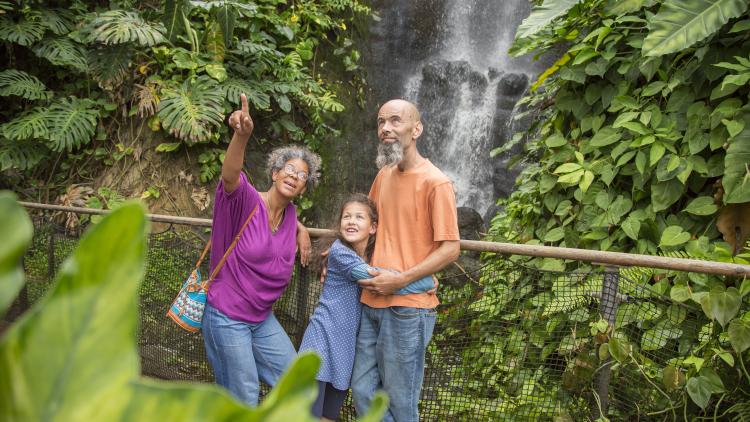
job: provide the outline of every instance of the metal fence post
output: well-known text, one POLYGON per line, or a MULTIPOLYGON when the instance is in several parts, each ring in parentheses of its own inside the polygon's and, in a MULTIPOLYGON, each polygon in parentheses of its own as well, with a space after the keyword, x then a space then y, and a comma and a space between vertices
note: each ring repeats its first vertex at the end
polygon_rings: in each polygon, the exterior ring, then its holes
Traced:
MULTIPOLYGON (((604 319, 609 323, 610 327, 614 330, 617 310, 619 303, 618 293, 619 287, 619 270, 615 267, 607 266, 605 271, 601 293, 600 307, 600 311, 604 319)), ((599 404, 593 408, 593 420, 596 420, 607 415, 609 403, 609 387, 611 376, 611 366, 613 362, 609 357, 602 365, 595 382, 596 388, 596 393, 599 397, 599 404)))

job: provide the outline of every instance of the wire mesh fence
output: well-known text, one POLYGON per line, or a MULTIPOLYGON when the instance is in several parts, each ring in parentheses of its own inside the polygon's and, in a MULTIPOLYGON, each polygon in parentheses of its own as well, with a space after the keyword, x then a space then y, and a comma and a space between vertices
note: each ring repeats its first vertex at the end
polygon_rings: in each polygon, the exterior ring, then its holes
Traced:
MULTIPOLYGON (((614 420, 645 420, 661 418, 681 391, 668 388, 670 377, 679 377, 679 370, 673 373, 676 356, 684 355, 684 349, 711 330, 711 324, 700 309, 677 303, 646 286, 632 281, 623 271, 603 269, 584 273, 551 272, 530 268, 500 257, 474 268, 448 272, 442 278, 437 324, 428 351, 420 407, 422 420, 540 420, 573 421, 595 419, 602 414, 614 420)), ((165 312, 204 246, 201 233, 171 226, 164 231, 150 235, 145 279, 140 290, 140 319, 139 343, 143 375, 174 380, 214 381, 200 333, 188 334, 166 317, 165 312)), ((9 314, 12 320, 43 296, 64 258, 73 251, 78 236, 42 217, 37 217, 33 244, 23 260, 28 282, 9 314)), ((288 287, 273 311, 297 347, 322 289, 316 274, 298 266, 288 287)), ((354 420, 355 414, 349 397, 341 414, 341 420, 354 420)))

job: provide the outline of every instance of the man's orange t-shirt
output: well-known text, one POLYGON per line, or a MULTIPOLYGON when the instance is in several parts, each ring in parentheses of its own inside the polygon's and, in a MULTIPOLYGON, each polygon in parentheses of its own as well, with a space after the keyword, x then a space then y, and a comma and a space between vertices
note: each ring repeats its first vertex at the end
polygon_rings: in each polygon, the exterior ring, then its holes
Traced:
MULTIPOLYGON (((369 196, 376 204, 379 217, 376 242, 371 265, 403 272, 420 263, 431 253, 439 247, 441 241, 460 239, 457 221, 457 213, 455 195, 450 179, 428 160, 426 159, 415 168, 402 172, 395 166, 384 167, 378 173, 372 185, 369 196)), ((440 304, 436 294, 377 295, 363 289, 361 302, 373 308, 383 308, 393 306, 403 306, 419 308, 433 308, 440 304)))

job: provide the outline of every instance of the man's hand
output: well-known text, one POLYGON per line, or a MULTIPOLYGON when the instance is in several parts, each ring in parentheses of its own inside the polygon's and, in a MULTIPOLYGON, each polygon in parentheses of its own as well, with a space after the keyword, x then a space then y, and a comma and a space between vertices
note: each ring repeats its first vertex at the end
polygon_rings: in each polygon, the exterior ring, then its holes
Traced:
POLYGON ((369 270, 369 272, 374 278, 358 281, 359 285, 364 289, 368 290, 376 294, 383 295, 391 295, 393 294, 405 285, 405 284, 400 274, 387 271, 369 270))
POLYGON ((249 137, 252 133, 254 128, 254 124, 252 119, 249 114, 249 110, 248 101, 246 96, 243 92, 241 95, 241 110, 236 110, 229 116, 228 122, 232 129, 234 130, 235 134, 245 138, 249 137))
POLYGON ((300 255, 300 262, 302 267, 306 267, 309 263, 312 248, 309 233, 306 227, 302 224, 298 222, 297 225, 298 229, 297 230, 296 245, 300 255))

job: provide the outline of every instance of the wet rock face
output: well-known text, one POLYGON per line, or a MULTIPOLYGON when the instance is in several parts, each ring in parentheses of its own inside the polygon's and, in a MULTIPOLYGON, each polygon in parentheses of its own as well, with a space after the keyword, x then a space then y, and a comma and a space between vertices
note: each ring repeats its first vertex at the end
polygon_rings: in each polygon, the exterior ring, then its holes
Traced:
POLYGON ((461 239, 474 240, 479 240, 481 237, 481 233, 485 232, 485 225, 482 217, 475 209, 468 207, 457 207, 458 225, 461 239))

